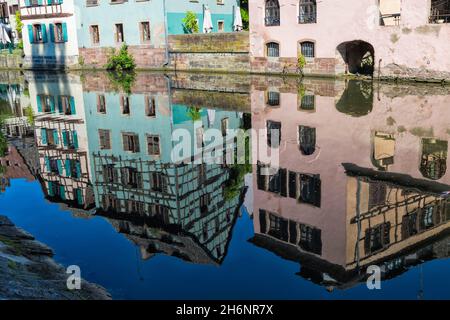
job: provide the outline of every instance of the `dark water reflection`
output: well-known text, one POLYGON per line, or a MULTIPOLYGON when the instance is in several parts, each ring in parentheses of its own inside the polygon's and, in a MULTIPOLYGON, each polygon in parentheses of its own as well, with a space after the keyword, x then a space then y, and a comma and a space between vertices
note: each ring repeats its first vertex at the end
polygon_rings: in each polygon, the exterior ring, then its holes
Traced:
MULTIPOLYGON (((9 145, 3 147, 0 210, 15 222, 55 249, 57 260, 65 265, 80 264, 84 278, 105 286, 117 298, 348 298, 385 299, 450 298, 448 269, 450 213, 448 159, 450 89, 443 87, 308 79, 300 83, 295 78, 274 78, 257 76, 186 74, 169 75, 140 73, 133 79, 118 81, 102 73, 84 74, 1 74, 2 123, 9 145), (192 135, 191 147, 205 145, 201 138, 207 129, 250 129, 279 129, 281 134, 272 150, 280 153, 279 164, 259 159, 252 165, 181 163, 172 163, 171 152, 177 143, 170 138, 177 129, 184 129, 192 135), (366 288, 367 268, 373 264, 381 267, 382 290, 371 291, 366 288)), ((259 148, 254 139, 246 154, 259 148)))

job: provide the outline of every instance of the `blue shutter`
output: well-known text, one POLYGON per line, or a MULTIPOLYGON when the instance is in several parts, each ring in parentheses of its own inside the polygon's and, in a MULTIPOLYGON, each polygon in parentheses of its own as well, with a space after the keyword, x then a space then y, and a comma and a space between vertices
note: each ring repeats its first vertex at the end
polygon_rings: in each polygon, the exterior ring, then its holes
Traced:
MULTIPOLYGON (((55 42, 55 29, 54 24, 49 24, 49 25, 50 41, 53 42, 55 42)), ((49 0, 50 3, 53 0, 49 0)))
POLYGON ((74 130, 72 133, 73 143, 75 149, 78 149, 78 142, 77 131, 74 130))
POLYGON ((30 44, 33 43, 34 43, 34 42, 33 26, 32 25, 28 25, 28 29, 29 39, 30 44))
POLYGON ((47 0, 47 4, 50 5, 52 4, 53 0, 47 0))
POLYGON ((78 188, 75 190, 76 196, 76 198, 78 205, 82 205, 83 203, 83 199, 82 190, 78 188))
POLYGON ((65 43, 66 41, 67 43, 68 39, 67 24, 68 23, 62 23, 63 39, 65 43))
POLYGON ((70 159, 66 159, 65 162, 65 164, 66 176, 69 177, 71 176, 71 164, 70 159))
POLYGON ((62 101, 62 97, 60 96, 59 95, 57 99, 58 109, 59 113, 63 113, 62 101))
POLYGON ((25 6, 27 7, 31 6, 31 0, 25 0, 25 6))
POLYGON ((81 178, 81 166, 80 161, 77 161, 76 164, 76 176, 77 174, 76 178, 81 178))
POLYGON ((42 39, 45 44, 48 40, 47 38, 47 34, 46 25, 45 24, 41 24, 42 38, 42 39))
POLYGON ((41 96, 37 95, 37 102, 38 112, 42 112, 42 103, 41 96))
POLYGON ((38 0, 38 5, 43 5, 43 0, 38 0))
POLYGON ((75 101, 74 97, 72 95, 70 98, 70 104, 71 114, 74 115, 76 114, 75 101))
POLYGON ((54 196, 53 191, 53 182, 48 182, 48 194, 51 198, 52 197, 54 196))
POLYGON ((64 147, 67 147, 68 145, 68 132, 69 131, 65 130, 62 132, 63 142, 64 147))
POLYGON ((65 193, 65 188, 62 184, 60 187, 60 197, 62 200, 66 200, 65 193))
POLYGON ((53 133, 54 141, 55 145, 59 145, 59 138, 58 131, 55 129, 53 129, 53 133))
POLYGON ((59 159, 57 161, 58 169, 59 176, 60 174, 62 177, 63 173, 63 166, 62 161, 63 160, 59 159))
POLYGON ((42 144, 45 144, 43 145, 47 144, 47 130, 44 128, 42 128, 41 131, 41 136, 42 144))
POLYGON ((54 98, 52 95, 50 98, 49 96, 50 105, 50 109, 51 113, 55 113, 55 103, 54 98))
POLYGON ((45 157, 44 162, 45 160, 45 165, 47 172, 50 172, 51 170, 50 159, 47 157, 45 157))

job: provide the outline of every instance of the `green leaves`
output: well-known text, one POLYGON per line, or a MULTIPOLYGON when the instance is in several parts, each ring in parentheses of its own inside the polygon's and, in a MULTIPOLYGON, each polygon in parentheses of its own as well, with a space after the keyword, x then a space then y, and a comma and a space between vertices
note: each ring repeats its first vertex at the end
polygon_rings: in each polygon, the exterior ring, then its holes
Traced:
POLYGON ((183 25, 186 33, 198 33, 199 31, 199 27, 198 23, 197 18, 194 12, 190 11, 187 11, 185 18, 182 19, 183 25))
POLYGON ((124 44, 120 49, 118 53, 114 51, 108 59, 107 66, 106 64, 106 69, 112 71, 116 71, 120 72, 127 71, 131 71, 135 69, 136 68, 136 64, 135 63, 134 58, 128 51, 128 46, 124 44))

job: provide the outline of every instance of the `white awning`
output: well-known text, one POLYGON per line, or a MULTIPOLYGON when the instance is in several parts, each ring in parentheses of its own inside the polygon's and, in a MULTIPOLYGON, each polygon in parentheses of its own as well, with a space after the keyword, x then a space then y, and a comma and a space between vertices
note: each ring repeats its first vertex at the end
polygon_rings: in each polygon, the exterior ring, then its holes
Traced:
POLYGON ((243 24, 242 19, 241 10, 239 6, 236 6, 235 9, 234 19, 233 26, 234 31, 242 31, 243 29, 243 24))

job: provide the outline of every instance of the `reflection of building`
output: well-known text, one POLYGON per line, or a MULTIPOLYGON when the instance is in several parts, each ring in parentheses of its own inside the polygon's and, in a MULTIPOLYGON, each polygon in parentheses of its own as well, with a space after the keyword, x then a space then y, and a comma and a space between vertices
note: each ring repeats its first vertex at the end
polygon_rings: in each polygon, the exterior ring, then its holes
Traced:
POLYGON ((228 182, 233 171, 226 166, 187 163, 175 165, 171 158, 172 147, 176 144, 172 140, 172 131, 182 129, 189 133, 194 143, 203 138, 203 129, 214 128, 222 130, 225 123, 228 129, 238 128, 241 123, 241 115, 233 111, 195 109, 182 105, 170 105, 169 82, 164 76, 149 74, 136 81, 131 93, 113 91, 101 81, 86 81, 84 99, 86 108, 89 149, 91 153, 91 169, 96 203, 99 213, 108 217, 116 228, 142 247, 142 257, 148 257, 156 253, 161 252, 199 263, 220 263, 225 256, 233 225, 241 203, 241 195, 227 192, 228 182))
POLYGON ((53 201, 64 202, 70 206, 86 209, 93 205, 93 196, 90 184, 89 159, 85 120, 83 94, 81 83, 79 77, 75 75, 49 74, 37 75, 29 72, 28 77, 31 102, 35 115, 35 134, 39 155, 41 171, 40 177, 47 197, 53 201))
POLYGON ((25 178, 30 181, 35 179, 34 178, 20 154, 18 153, 16 148, 12 146, 9 146, 6 155, 0 159, 0 193, 5 192, 6 188, 10 186, 10 179, 25 178))
MULTIPOLYGON (((32 129, 26 111, 29 104, 29 99, 24 92, 24 89, 18 84, 5 84, 1 83, 0 88, 1 112, 7 117, 4 120, 4 129, 7 136, 12 137, 22 137, 32 134, 32 129)), ((1 78, 9 78, 9 73, 4 73, 5 77, 1 78)))
MULTIPOLYGON (((284 257, 302 263, 300 275, 325 285, 345 287, 364 278, 367 266, 374 264, 382 266, 385 279, 419 262, 419 257, 426 259, 448 256, 448 251, 444 253, 435 242, 449 232, 450 204, 444 193, 450 190, 450 173, 445 171, 447 164, 447 124, 444 118, 448 118, 447 101, 450 95, 447 89, 433 88, 425 100, 417 87, 417 93, 411 93, 401 86, 379 85, 376 100, 362 84, 359 95, 370 106, 360 109, 355 103, 347 105, 348 88, 356 91, 357 85, 331 81, 305 80, 299 89, 296 83, 280 82, 276 79, 266 79, 268 85, 262 85, 264 79, 256 78, 251 92, 253 129, 280 129, 280 139, 271 145, 271 151, 280 151, 279 164, 259 162, 254 168, 254 218, 255 235, 252 242, 284 257)), ((264 139, 258 143, 269 143, 264 139)))

